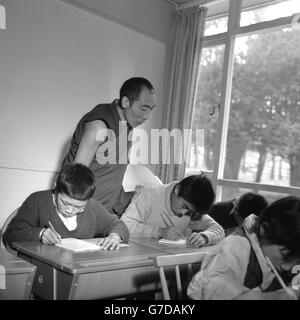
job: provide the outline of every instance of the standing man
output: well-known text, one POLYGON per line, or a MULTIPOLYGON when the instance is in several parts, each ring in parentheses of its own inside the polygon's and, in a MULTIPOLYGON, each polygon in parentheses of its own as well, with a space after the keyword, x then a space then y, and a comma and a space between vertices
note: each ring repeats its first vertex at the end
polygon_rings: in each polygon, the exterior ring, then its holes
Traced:
POLYGON ((77 126, 72 139, 70 149, 63 162, 63 166, 74 162, 83 164, 89 167, 95 175, 96 181, 96 188, 94 197, 109 211, 120 216, 128 204, 131 198, 125 195, 122 185, 123 179, 128 162, 128 152, 131 146, 131 142, 128 136, 132 133, 132 129, 144 123, 149 117, 156 105, 156 99, 154 89, 152 85, 148 80, 138 77, 134 77, 125 81, 120 90, 119 100, 115 100, 109 104, 100 104, 82 117, 77 126))

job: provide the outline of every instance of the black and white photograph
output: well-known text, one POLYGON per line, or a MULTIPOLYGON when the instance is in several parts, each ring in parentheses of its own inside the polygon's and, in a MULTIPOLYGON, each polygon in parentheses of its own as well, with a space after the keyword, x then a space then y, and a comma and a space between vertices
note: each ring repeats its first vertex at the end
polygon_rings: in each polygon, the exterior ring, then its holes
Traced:
POLYGON ((206 311, 230 310, 241 303, 235 300, 300 300, 300 0, 0 0, 0 299, 0 303, 27 300, 26 304, 72 300, 97 301, 100 317, 198 317, 206 311))

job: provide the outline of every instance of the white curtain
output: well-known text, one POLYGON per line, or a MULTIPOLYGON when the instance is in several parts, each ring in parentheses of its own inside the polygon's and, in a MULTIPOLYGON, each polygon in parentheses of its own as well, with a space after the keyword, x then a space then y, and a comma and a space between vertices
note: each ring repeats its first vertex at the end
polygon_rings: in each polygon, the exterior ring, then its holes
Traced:
MULTIPOLYGON (((201 54, 203 43, 203 37, 207 12, 207 8, 193 7, 181 10, 173 15, 173 20, 171 33, 167 47, 166 63, 167 67, 165 77, 165 90, 163 110, 163 116, 164 122, 162 126, 171 132, 174 129, 180 129, 183 134, 183 129, 191 129, 192 119, 201 54)), ((189 143, 180 144, 178 142, 167 146, 169 147, 161 149, 161 163, 158 167, 157 174, 164 183, 182 179, 185 171, 185 155, 189 148, 189 143), (167 150, 170 150, 170 164, 166 163, 165 159, 167 150), (180 161, 180 154, 183 161, 180 161), (174 147, 176 152, 174 154, 174 147)))

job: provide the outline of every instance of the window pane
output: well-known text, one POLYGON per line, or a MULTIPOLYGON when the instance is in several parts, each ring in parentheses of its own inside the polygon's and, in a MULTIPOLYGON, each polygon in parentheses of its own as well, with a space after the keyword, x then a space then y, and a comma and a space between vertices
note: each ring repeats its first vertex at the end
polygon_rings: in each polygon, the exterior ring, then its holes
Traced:
POLYGON ((221 33, 227 32, 228 26, 228 16, 229 4, 229 0, 225 0, 221 2, 215 2, 217 3, 211 2, 207 13, 207 17, 205 27, 205 36, 209 36, 221 33))
POLYGON ((300 73, 300 30, 292 29, 252 35, 236 39, 235 57, 229 126, 227 142, 224 177, 229 179, 285 186, 300 186, 300 89, 299 85, 300 73))
POLYGON ((225 186, 224 187, 223 185, 221 198, 223 202, 224 201, 234 199, 245 193, 250 192, 258 193, 259 194, 265 198, 269 204, 279 199, 290 195, 288 194, 279 193, 263 191, 256 192, 255 190, 240 188, 233 188, 225 186))
POLYGON ((204 48, 202 52, 201 59, 196 101, 192 125, 192 131, 193 133, 190 154, 187 163, 187 174, 189 174, 196 170, 210 171, 213 170, 214 164, 215 145, 216 139, 219 112, 218 108, 213 109, 213 106, 220 103, 221 90, 222 70, 224 51, 224 45, 219 46, 204 48), (199 133, 197 137, 196 133, 198 128, 199 133))
POLYGON ((222 17, 217 19, 211 20, 207 20, 205 26, 205 31, 204 36, 209 36, 221 33, 227 32, 228 21, 228 17, 226 16, 227 17, 222 17))
POLYGON ((245 26, 265 21, 273 20, 281 17, 285 17, 290 16, 295 13, 300 13, 300 0, 288 0, 286 1, 282 1, 278 3, 271 5, 259 7, 252 9, 244 10, 241 15, 241 20, 240 25, 245 26))

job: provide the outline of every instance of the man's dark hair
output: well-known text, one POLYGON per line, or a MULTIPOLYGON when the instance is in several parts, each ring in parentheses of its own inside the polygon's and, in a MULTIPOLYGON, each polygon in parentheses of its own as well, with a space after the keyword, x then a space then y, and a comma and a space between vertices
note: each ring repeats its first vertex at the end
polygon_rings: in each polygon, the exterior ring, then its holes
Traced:
POLYGON ((292 196, 286 197, 276 201, 266 208, 258 218, 258 221, 255 228, 259 238, 262 243, 280 245, 284 246, 288 251, 287 258, 294 259, 300 259, 300 198, 292 196))
POLYGON ((249 192, 240 196, 238 203, 238 213, 240 217, 244 219, 251 214, 253 214, 260 215, 260 214, 268 205, 268 204, 265 198, 261 195, 250 192, 249 192))
POLYGON ((147 79, 140 77, 134 77, 125 81, 121 87, 119 97, 120 101, 122 101, 122 98, 126 96, 129 100, 131 102, 132 102, 139 99, 140 94, 143 89, 146 88, 152 91, 154 91, 154 89, 152 85, 147 79))
POLYGON ((76 200, 84 201, 90 199, 94 195, 95 189, 95 180, 94 175, 91 170, 87 167, 81 164, 77 163, 72 165, 66 165, 61 171, 57 179, 55 189, 56 193, 61 193, 66 195, 76 200))
POLYGON ((198 175, 192 175, 185 178, 179 182, 180 188, 178 195, 193 205, 198 213, 206 213, 209 209, 213 203, 215 199, 215 193, 213 189, 212 185, 209 179, 205 177, 206 176, 202 173, 198 175))

